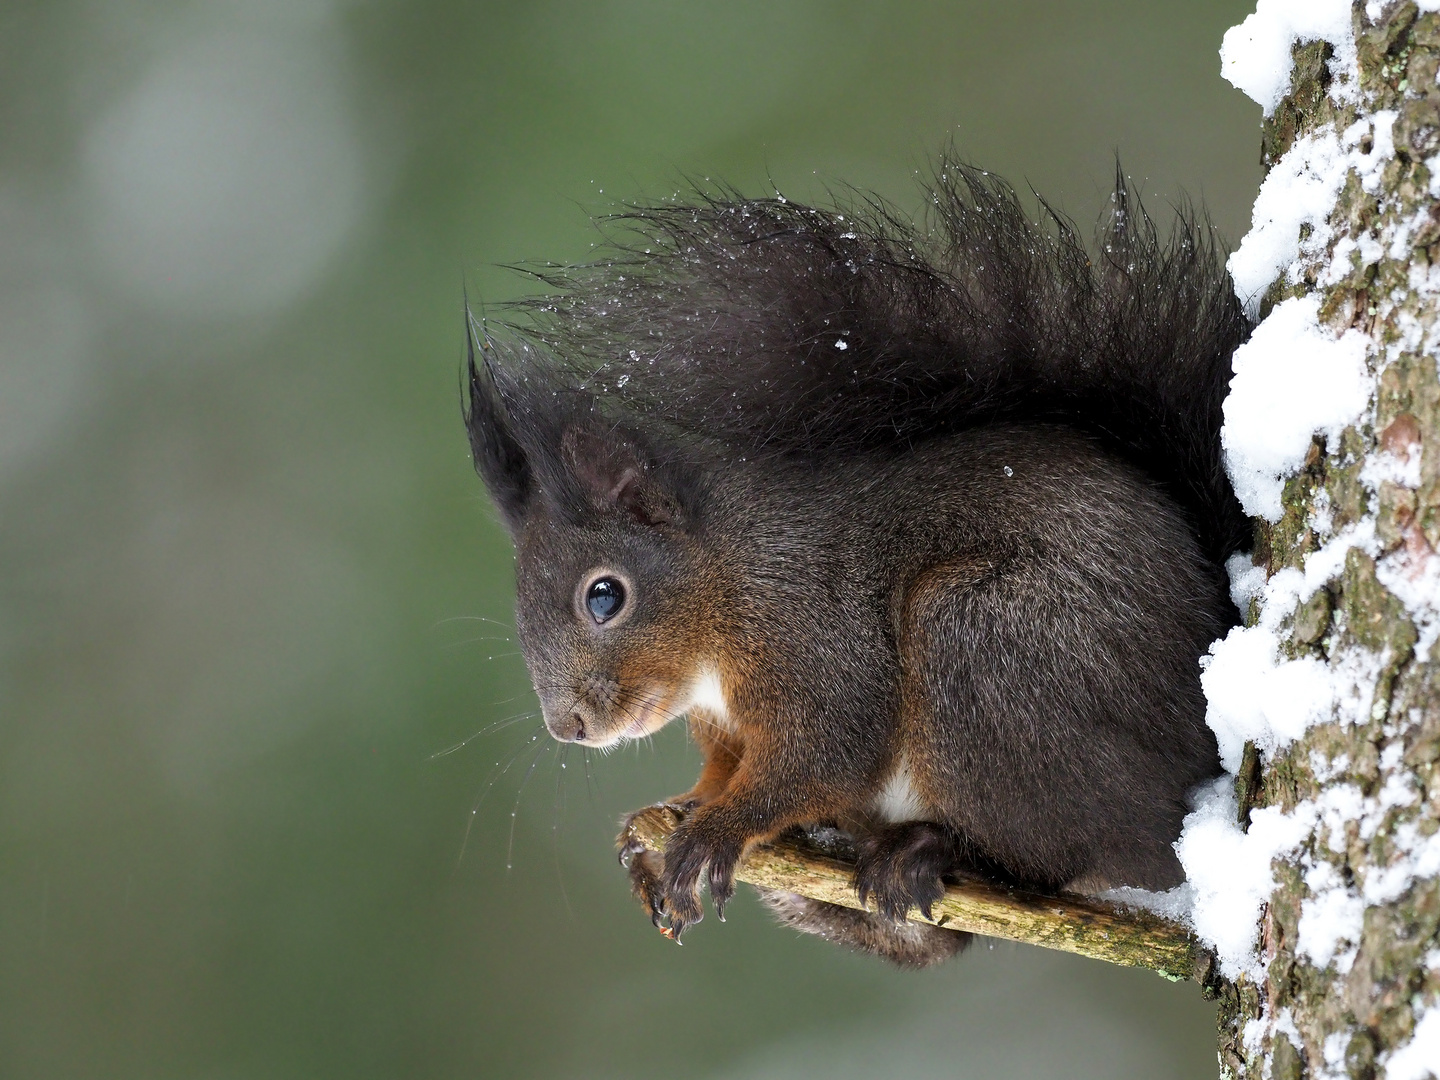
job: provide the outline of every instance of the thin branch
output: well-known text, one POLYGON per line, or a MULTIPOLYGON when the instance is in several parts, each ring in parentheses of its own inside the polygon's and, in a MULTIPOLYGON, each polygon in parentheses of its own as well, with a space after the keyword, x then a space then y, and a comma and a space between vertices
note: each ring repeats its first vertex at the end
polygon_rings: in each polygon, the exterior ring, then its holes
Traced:
MULTIPOLYGON (((1193 978, 1204 983, 1212 976, 1213 959, 1184 926, 1150 913, 1071 894, 1051 896, 977 882, 948 886, 944 898, 933 906, 934 919, 927 919, 913 908, 908 917, 913 921, 1070 952, 1116 964, 1151 969, 1173 982, 1193 978)), ((766 889, 785 891, 849 908, 862 908, 852 885, 853 862, 809 837, 789 836, 754 848, 737 866, 736 879, 766 889)), ((674 809, 656 807, 659 812, 638 814, 629 825, 629 835, 651 850, 663 853, 666 839, 682 819, 674 809)))

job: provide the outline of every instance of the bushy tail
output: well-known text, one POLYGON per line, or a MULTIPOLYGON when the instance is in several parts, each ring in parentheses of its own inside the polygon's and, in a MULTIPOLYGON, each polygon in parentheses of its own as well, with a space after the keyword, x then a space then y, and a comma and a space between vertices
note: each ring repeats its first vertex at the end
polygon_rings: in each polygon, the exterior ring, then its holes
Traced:
POLYGON ((582 392, 654 444, 701 437, 733 452, 820 455, 904 447, 977 424, 1007 420, 1062 422, 1088 430, 1163 483, 1191 517, 1207 553, 1218 560, 1245 544, 1247 525, 1222 468, 1219 434, 1232 354, 1250 330, 1205 218, 1183 208, 1171 235, 1163 238, 1122 176, 1093 254, 1070 222, 1043 204, 1041 220, 1029 218, 1012 188, 998 178, 945 159, 929 192, 929 211, 917 226, 873 199, 840 211, 725 195, 634 209, 615 218, 630 230, 605 261, 542 276, 555 293, 524 303, 525 363, 553 365, 548 377, 582 392))
POLYGON ((856 951, 878 956, 904 968, 924 968, 947 960, 965 950, 973 941, 971 934, 922 923, 905 921, 897 922, 874 912, 848 908, 784 891, 760 888, 758 896, 779 922, 801 932, 813 934, 856 951))

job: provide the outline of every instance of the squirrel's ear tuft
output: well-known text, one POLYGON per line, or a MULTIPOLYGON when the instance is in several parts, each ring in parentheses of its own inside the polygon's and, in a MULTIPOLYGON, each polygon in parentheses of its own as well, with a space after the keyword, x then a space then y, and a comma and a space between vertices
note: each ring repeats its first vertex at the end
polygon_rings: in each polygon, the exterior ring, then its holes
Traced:
POLYGON ((526 453, 511 429, 510 418, 488 357, 482 344, 480 361, 477 365, 474 321, 467 307, 468 385, 465 419, 475 467, 496 503, 507 526, 512 533, 518 530, 532 491, 532 471, 526 453))
POLYGON ((642 525, 653 526, 681 524, 680 503, 657 478, 653 467, 630 440, 615 431, 601 432, 573 426, 565 431, 561 440, 562 456, 567 470, 580 487, 590 507, 601 512, 616 512, 642 525))

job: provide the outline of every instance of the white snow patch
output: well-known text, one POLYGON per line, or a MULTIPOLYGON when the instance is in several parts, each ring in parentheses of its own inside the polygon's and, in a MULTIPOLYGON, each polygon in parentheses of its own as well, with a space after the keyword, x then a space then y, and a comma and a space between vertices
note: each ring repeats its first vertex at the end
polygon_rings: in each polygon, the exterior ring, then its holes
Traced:
POLYGON ((1322 1052, 1326 1066, 1330 1073, 1337 1077, 1346 1077, 1347 1073, 1344 1064, 1344 1057, 1346 1048, 1353 1033, 1348 1030, 1340 1030, 1326 1036, 1322 1045, 1322 1052))
POLYGON ((1373 664, 1364 654, 1355 654, 1332 668, 1312 657, 1289 659, 1281 656, 1280 641, 1284 621, 1305 601, 1343 570, 1347 552, 1354 547, 1372 551, 1375 542, 1372 522, 1343 531, 1305 559, 1304 569, 1285 568, 1266 583, 1263 572, 1242 555, 1228 560, 1232 597, 1243 610, 1252 600, 1259 600, 1261 615, 1256 625, 1235 627, 1201 659, 1201 683, 1207 698, 1207 722, 1216 736, 1223 767, 1232 774, 1238 770, 1247 739, 1264 752, 1272 753, 1289 745, 1314 724, 1338 717, 1354 722, 1367 718, 1370 703, 1367 685, 1373 664))
MULTIPOLYGON (((1248 833, 1237 826, 1232 776, 1224 776, 1199 792, 1196 811, 1187 817, 1176 849, 1196 897, 1189 922, 1201 938, 1214 946, 1224 974, 1231 979, 1246 971, 1257 980, 1263 977, 1264 961, 1258 954, 1256 939, 1261 909, 1277 885, 1271 866, 1274 859, 1292 855, 1313 832, 1335 855, 1343 857, 1352 827, 1361 841, 1369 841, 1381 830, 1392 810, 1412 805, 1419 797, 1407 777, 1394 773, 1376 796, 1367 797, 1356 785, 1344 784, 1327 789, 1317 799, 1301 801, 1289 814, 1275 806, 1253 810, 1248 833)), ((1359 879, 1348 884, 1333 864, 1316 853, 1306 852, 1298 857, 1310 895, 1302 901, 1296 952, 1322 968, 1333 961, 1341 975, 1349 971, 1360 943, 1365 909, 1398 900, 1417 881, 1440 875, 1440 833, 1422 834, 1414 822, 1402 822, 1391 833, 1392 860, 1385 868, 1358 868, 1359 879)))
POLYGON ((1309 765, 1318 783, 1325 784, 1346 772, 1350 765, 1350 759, 1348 754, 1342 752, 1332 759, 1327 758, 1317 750, 1312 750, 1309 759, 1309 765))
MULTIPOLYGON (((1379 553, 1379 545, 1375 535, 1373 520, 1367 519, 1342 531, 1317 550, 1304 558, 1304 570, 1295 597, 1296 603, 1308 600, 1319 588, 1340 575, 1344 568, 1348 552, 1355 547, 1373 556, 1379 553)), ((1281 600, 1278 588, 1272 595, 1281 600)), ((1282 571, 1272 582, 1288 572, 1282 571)))
POLYGON ((1334 530, 1334 511, 1328 491, 1321 489, 1313 493, 1312 500, 1312 505, 1307 523, 1317 536, 1323 536, 1331 534, 1334 530))
POLYGON ((1298 138, 1265 177, 1252 210, 1252 228, 1227 262, 1239 296, 1254 317, 1263 293, 1283 270, 1290 285, 1299 283, 1300 256, 1327 262, 1317 279, 1320 284, 1335 284, 1357 269, 1373 264, 1384 255, 1385 247, 1374 236, 1344 237, 1337 242, 1329 217, 1348 173, 1354 169, 1366 191, 1377 191, 1385 163, 1394 156, 1393 127, 1398 113, 1383 111, 1355 122, 1340 135, 1329 129, 1298 138))
MULTIPOLYGON (((1350 71, 1356 62, 1350 0, 1259 0, 1256 11, 1225 34, 1220 52, 1224 77, 1262 106, 1265 116, 1269 117, 1289 90, 1292 62, 1291 49, 1296 42, 1323 39, 1331 42, 1335 51, 1331 64, 1332 73, 1350 71)), ((1353 89, 1353 84, 1332 89, 1331 95, 1353 89)))
POLYGON ((1423 1080, 1427 1077, 1440 1076, 1440 1007, 1432 1005, 1418 1019, 1412 1036, 1408 1043, 1391 1053, 1384 1065, 1384 1080, 1423 1080))
MULTIPOLYGON (((1391 4, 1386 0, 1367 0, 1365 11, 1368 18, 1373 22, 1378 20, 1384 13, 1386 9, 1391 4)), ((1440 0, 1416 0, 1417 7, 1423 12, 1431 12, 1440 11, 1440 0)))
MULTIPOLYGON (((1303 901, 1298 926, 1297 953, 1308 957, 1315 966, 1322 969, 1330 963, 1342 943, 1358 946, 1361 935, 1365 905, 1361 897, 1346 886, 1336 868, 1328 862, 1319 862, 1306 872, 1305 881, 1312 894, 1303 901)), ((1354 958, 1353 950, 1337 961, 1337 970, 1343 974, 1348 972, 1354 958)))
POLYGON ((1184 925, 1191 925, 1196 896, 1195 886, 1188 881, 1168 891, 1158 892, 1132 887, 1112 888, 1096 895, 1098 899, 1131 908, 1148 911, 1184 925))
POLYGON ((1351 125, 1342 136, 1342 142, 1348 147, 1362 146, 1367 135, 1371 135, 1371 147, 1369 151, 1352 155, 1351 164, 1360 175, 1363 189, 1372 194, 1378 191, 1384 164, 1394 156, 1393 127, 1399 113, 1394 110, 1379 110, 1368 120, 1362 118, 1351 125))
POLYGON ((1302 225, 1311 227, 1313 240, 1317 231, 1325 242, 1329 239, 1326 221, 1344 181, 1351 159, 1333 130, 1300 137, 1269 172, 1262 183, 1253 208, 1251 229, 1226 264, 1235 282, 1237 294, 1256 315, 1259 298, 1284 268, 1300 255, 1302 225))
POLYGON ((1415 649, 1417 660, 1426 661, 1435 642, 1440 636, 1440 559, 1428 549, 1417 545, 1416 549, 1402 547, 1377 563, 1376 579, 1405 606, 1407 613, 1416 627, 1419 636, 1415 649))
POLYGON ((1295 1048, 1302 1047, 1304 1043, 1294 1022, 1291 1009, 1287 1006, 1279 1009, 1272 1018, 1264 1016, 1247 1021, 1242 1033, 1242 1040, 1250 1055, 1259 1055, 1263 1048, 1263 1040, 1266 1034, 1285 1034, 1295 1048))
POLYGON ((1365 798, 1361 789, 1353 784, 1340 784, 1328 788, 1325 793, 1324 804, 1319 808, 1320 826, 1319 833, 1331 852, 1343 856, 1348 846, 1347 826, 1351 823, 1360 822, 1365 813, 1365 798))
POLYGON ((1267 583, 1265 568, 1254 564, 1248 554, 1236 553, 1227 560, 1226 567, 1230 582, 1230 596, 1235 607, 1242 612, 1246 611, 1251 601, 1262 594, 1267 583))
POLYGON ((1275 857, 1293 850, 1308 835, 1309 823, 1270 807, 1252 812, 1249 832, 1242 832, 1236 823, 1237 813, 1232 778, 1227 776, 1200 790, 1195 811, 1186 818, 1183 834, 1175 846, 1190 883, 1196 892, 1191 922, 1199 936, 1214 946, 1223 973, 1229 978, 1257 970, 1256 940, 1261 907, 1276 887, 1271 864, 1275 857))
POLYGON ((1376 491, 1384 481, 1411 489, 1418 489, 1422 483, 1421 470, 1421 457, 1419 446, 1414 446, 1414 451, 1403 455, 1384 451, 1373 452, 1369 455, 1361 472, 1361 481, 1376 491))
POLYGON ((1225 420, 1221 435, 1227 469, 1246 513, 1274 522, 1280 519, 1285 478, 1302 465, 1314 434, 1323 433, 1333 441, 1367 407, 1375 387, 1365 363, 1367 337, 1351 329, 1337 339, 1321 328, 1318 321, 1319 298, 1312 296, 1289 299, 1276 306, 1233 357, 1234 378, 1223 408, 1225 420))
POLYGON ((1277 637, 1272 631, 1258 627, 1234 627, 1226 638, 1211 645, 1210 654, 1202 660, 1201 683, 1207 698, 1207 722, 1216 735, 1222 764, 1232 774, 1239 769, 1246 740, 1252 741, 1263 751, 1271 753, 1295 740, 1315 723, 1330 719, 1336 703, 1328 667, 1315 658, 1288 660, 1279 657, 1277 637))
POLYGON ((1362 894, 1367 904, 1374 905, 1392 903, 1404 895, 1417 879, 1428 879, 1440 875, 1440 832, 1423 836, 1413 822, 1403 822, 1396 827, 1391 838, 1395 851, 1394 860, 1384 869, 1367 875, 1362 894))

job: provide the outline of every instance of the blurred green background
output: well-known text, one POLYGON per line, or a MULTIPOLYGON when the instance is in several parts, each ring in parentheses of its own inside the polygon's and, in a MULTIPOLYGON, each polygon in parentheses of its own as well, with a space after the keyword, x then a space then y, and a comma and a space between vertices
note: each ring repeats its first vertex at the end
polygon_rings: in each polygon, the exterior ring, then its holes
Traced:
POLYGON ((609 846, 621 812, 688 786, 697 763, 680 730, 589 764, 560 757, 532 717, 436 754, 535 704, 510 635, 511 552, 470 466, 458 408, 463 293, 493 304, 527 287, 498 263, 584 258, 596 235, 587 218, 616 199, 667 196, 686 174, 807 201, 848 182, 917 208, 915 173, 950 138, 970 160, 1037 188, 1087 226, 1104 206, 1116 150, 1159 208, 1186 189, 1237 242, 1258 180, 1258 110, 1219 78, 1216 48, 1250 2, 969 3, 345 0, 3 0, 0 24, 0 1074, 7 1078, 611 1077, 1213 1077, 1212 1010, 1194 987, 1037 950, 997 944, 928 974, 902 974, 773 927, 747 896, 724 926, 708 918, 679 949, 657 936, 631 901, 609 846))

